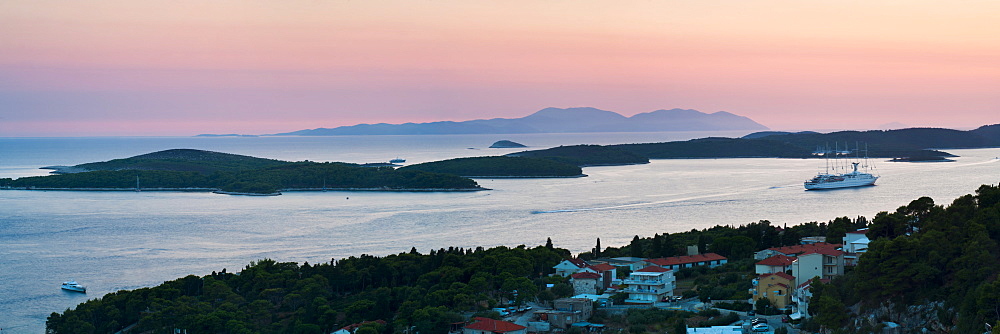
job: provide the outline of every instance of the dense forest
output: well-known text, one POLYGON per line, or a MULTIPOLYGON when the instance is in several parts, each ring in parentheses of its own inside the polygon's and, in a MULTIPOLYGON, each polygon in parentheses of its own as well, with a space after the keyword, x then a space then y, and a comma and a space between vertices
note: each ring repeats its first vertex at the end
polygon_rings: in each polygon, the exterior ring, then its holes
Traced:
POLYGON ((909 317, 917 317, 931 331, 967 333, 982 332, 986 323, 1000 331, 1000 250, 1000 187, 983 185, 974 195, 961 196, 946 207, 936 205, 932 199, 923 197, 893 211, 880 213, 873 219, 867 236, 872 240, 867 253, 860 258, 857 268, 827 285, 814 287, 814 302, 810 304, 810 311, 819 314, 816 324, 838 333, 864 333, 878 328, 878 321, 902 321, 909 317))
POLYGON ((472 177, 496 176, 501 177, 555 177, 578 176, 582 175, 581 167, 546 159, 519 157, 495 156, 480 157, 460 158, 410 165, 398 169, 402 171, 410 170, 451 174, 472 177))
POLYGON ((340 163, 295 162, 267 168, 242 170, 218 170, 209 174, 190 171, 134 170, 100 171, 9 179, 0 179, 0 187, 8 187, 29 189, 36 188, 64 188, 68 189, 105 188, 134 189, 138 187, 148 189, 163 188, 176 189, 193 188, 204 189, 208 188, 236 192, 268 193, 281 189, 364 189, 409 190, 437 189, 466 190, 482 189, 474 180, 453 175, 429 172, 396 170, 388 167, 370 168, 340 163))
POLYGON ((541 150, 528 151, 512 153, 507 155, 513 157, 521 157, 542 158, 582 167, 589 166, 614 165, 640 164, 649 163, 648 159, 642 156, 621 149, 608 146, 592 145, 574 145, 572 146, 562 146, 541 150))
POLYGON ((348 324, 379 319, 388 321, 384 333, 400 332, 409 328, 421 333, 444 333, 450 323, 464 320, 461 313, 483 311, 507 301, 548 300, 569 295, 573 290, 558 278, 552 281, 560 285, 554 292, 538 288, 551 281, 540 277, 569 254, 566 250, 543 246, 531 248, 521 246, 514 248, 469 249, 453 248, 435 250, 423 255, 416 250, 382 257, 363 255, 315 265, 277 262, 265 259, 250 264, 236 274, 223 270, 202 277, 190 276, 167 282, 157 287, 112 293, 84 303, 61 314, 53 313, 46 322, 49 333, 111 333, 133 324, 132 332, 169 333, 172 328, 181 328, 193 333, 327 333, 348 324))

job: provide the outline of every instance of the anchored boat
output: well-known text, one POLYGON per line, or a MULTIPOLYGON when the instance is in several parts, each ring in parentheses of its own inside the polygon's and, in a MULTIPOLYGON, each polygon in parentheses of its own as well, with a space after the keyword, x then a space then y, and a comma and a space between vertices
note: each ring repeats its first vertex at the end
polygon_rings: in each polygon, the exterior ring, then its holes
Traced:
MULTIPOLYGON (((852 172, 842 173, 830 173, 831 166, 829 156, 831 151, 827 150, 823 153, 827 160, 827 164, 826 171, 817 175, 811 179, 804 182, 804 186, 806 190, 819 190, 869 186, 874 185, 879 176, 872 174, 873 167, 868 161, 866 145, 864 160, 859 159, 858 149, 855 150, 855 156, 859 161, 849 162, 852 168, 852 172)), ((836 163, 842 159, 835 159, 833 170, 840 168, 836 163)), ((841 155, 840 149, 833 151, 836 156, 841 155)))
POLYGON ((66 282, 62 283, 62 289, 65 290, 85 293, 86 291, 86 287, 80 284, 75 281, 68 281, 70 282, 66 282))

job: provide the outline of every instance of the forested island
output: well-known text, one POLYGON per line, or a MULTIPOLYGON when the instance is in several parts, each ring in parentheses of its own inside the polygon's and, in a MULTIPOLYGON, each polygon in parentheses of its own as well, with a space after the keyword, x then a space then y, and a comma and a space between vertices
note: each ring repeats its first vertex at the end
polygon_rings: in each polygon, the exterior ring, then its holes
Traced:
MULTIPOLYGON (((365 333, 446 333, 452 324, 477 316, 500 318, 492 307, 529 302, 545 304, 574 293, 566 277, 549 276, 556 264, 572 256, 569 251, 554 247, 550 239, 546 245, 533 247, 443 248, 423 253, 415 249, 387 256, 362 255, 316 264, 283 263, 268 259, 253 262, 235 274, 224 269, 204 276, 188 276, 154 287, 113 293, 78 305, 75 309, 50 315, 46 323, 48 333, 106 333, 129 328, 129 333, 157 332, 178 328, 201 333, 328 333, 349 324, 378 320, 365 333)), ((628 246, 601 248, 599 238, 595 249, 576 255, 582 260, 625 256, 654 258, 685 254, 688 245, 729 257, 729 263, 715 268, 695 267, 675 271, 683 297, 709 300, 747 300, 754 268, 753 252, 772 247, 797 245, 804 236, 824 236, 829 243, 841 243, 847 232, 866 227, 871 248, 859 258, 858 266, 827 283, 814 283, 807 312, 812 316, 796 325, 805 331, 835 333, 867 333, 879 331, 884 321, 896 321, 913 331, 981 333, 984 324, 996 325, 1000 315, 1000 186, 984 185, 973 194, 957 198, 948 206, 939 206, 924 196, 891 212, 879 212, 873 219, 840 217, 824 223, 813 222, 789 227, 773 226, 767 221, 634 238, 628 246)), ((590 321, 607 325, 606 329, 634 333, 683 333, 686 327, 731 323, 739 318, 710 309, 698 313, 658 309, 631 309, 621 312, 608 312, 597 306, 590 321)), ((779 311, 759 302, 754 306, 744 303, 717 303, 716 307, 744 311, 753 308, 769 314, 779 311)))
POLYGON ((488 148, 520 148, 527 147, 526 145, 508 140, 501 140, 496 142, 495 142, 488 148))
POLYGON ((520 152, 511 155, 534 157, 556 156, 560 161, 581 165, 626 164, 637 159, 727 158, 769 157, 774 158, 813 158, 823 156, 815 153, 836 148, 849 151, 867 150, 868 156, 876 158, 894 158, 898 161, 946 161, 952 154, 935 149, 948 148, 977 148, 1000 147, 1000 124, 994 124, 968 131, 934 128, 913 128, 896 130, 842 131, 823 134, 812 132, 787 133, 771 131, 751 134, 740 138, 713 137, 671 142, 607 145, 603 146, 593 145, 566 146, 552 149, 520 152), (607 149, 596 156, 581 156, 572 150, 583 152, 595 152, 599 149, 607 149))
POLYGON ((404 171, 410 170, 453 174, 473 178, 484 178, 488 177, 499 178, 535 178, 558 177, 579 177, 584 176, 580 167, 548 159, 500 156, 460 158, 418 164, 402 167, 398 169, 404 171))
POLYGON ((110 161, 77 165, 72 168, 81 172, 13 179, 0 179, 0 187, 14 189, 93 190, 176 190, 205 191, 218 190, 230 193, 271 194, 283 190, 367 190, 390 191, 465 191, 484 190, 475 181, 454 175, 413 170, 399 170, 389 167, 367 168, 352 164, 329 162, 290 162, 215 152, 186 149, 175 149, 110 161))

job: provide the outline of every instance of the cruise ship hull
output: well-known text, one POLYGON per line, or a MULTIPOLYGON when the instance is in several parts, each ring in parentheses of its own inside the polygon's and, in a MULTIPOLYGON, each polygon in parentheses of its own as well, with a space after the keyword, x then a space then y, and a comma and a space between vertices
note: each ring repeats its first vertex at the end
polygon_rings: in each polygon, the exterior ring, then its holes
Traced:
POLYGON ((834 189, 858 187, 873 186, 878 177, 874 176, 870 176, 866 177, 844 177, 844 180, 840 181, 812 182, 806 182, 804 185, 806 190, 817 190, 834 189))

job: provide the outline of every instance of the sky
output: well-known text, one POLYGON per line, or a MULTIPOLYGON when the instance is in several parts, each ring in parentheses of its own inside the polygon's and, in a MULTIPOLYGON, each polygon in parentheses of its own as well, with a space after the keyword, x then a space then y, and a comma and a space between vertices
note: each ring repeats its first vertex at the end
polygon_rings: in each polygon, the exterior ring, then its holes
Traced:
POLYGON ((911 126, 969 128, 1000 121, 1000 1, 835 1, 801 0, 778 1, 666 0, 617 1, 349 0, 215 1, 161 0, 8 0, 0 2, 0 137, 89 136, 184 136, 205 133, 263 134, 365 123, 394 123, 522 117, 547 107, 594 107, 627 115, 671 108, 732 112, 779 130, 874 129, 892 121, 911 126))

